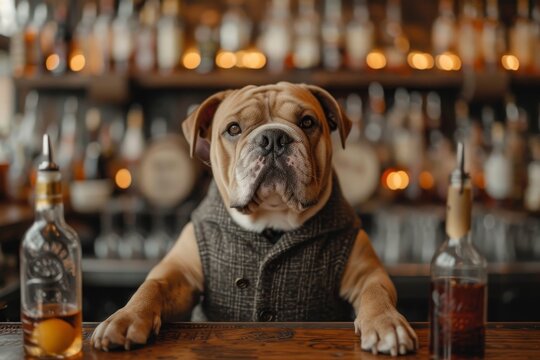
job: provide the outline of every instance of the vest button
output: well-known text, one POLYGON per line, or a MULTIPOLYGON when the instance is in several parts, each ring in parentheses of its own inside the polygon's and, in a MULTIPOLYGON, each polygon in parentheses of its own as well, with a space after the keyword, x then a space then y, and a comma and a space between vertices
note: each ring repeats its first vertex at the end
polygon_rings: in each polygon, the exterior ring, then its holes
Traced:
POLYGON ((263 310, 259 312, 259 320, 264 322, 268 322, 273 321, 275 317, 275 313, 273 311, 267 310, 263 310))
POLYGON ((250 283, 248 279, 244 278, 238 278, 235 280, 235 284, 238 288, 243 289, 247 288, 248 287, 250 283))

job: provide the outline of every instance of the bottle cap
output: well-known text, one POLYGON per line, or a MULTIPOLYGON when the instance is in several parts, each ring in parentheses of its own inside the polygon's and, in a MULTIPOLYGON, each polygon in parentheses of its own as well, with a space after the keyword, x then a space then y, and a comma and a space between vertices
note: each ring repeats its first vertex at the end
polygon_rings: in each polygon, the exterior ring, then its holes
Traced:
POLYGON ((48 133, 43 136, 43 143, 42 154, 43 160, 38 167, 39 171, 58 171, 59 169, 58 165, 54 162, 52 149, 48 133))
POLYGON ((451 184, 460 184, 460 192, 462 192, 465 184, 465 180, 469 179, 469 174, 465 170, 465 152, 464 143, 460 141, 457 146, 457 156, 456 154, 457 162, 457 166, 451 174, 450 179, 451 184))

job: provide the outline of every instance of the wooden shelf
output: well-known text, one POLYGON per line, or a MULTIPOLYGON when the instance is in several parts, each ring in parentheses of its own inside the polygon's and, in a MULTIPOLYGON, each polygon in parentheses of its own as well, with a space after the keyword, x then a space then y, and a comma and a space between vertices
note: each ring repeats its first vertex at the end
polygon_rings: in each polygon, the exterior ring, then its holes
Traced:
POLYGON ((108 84, 119 84, 130 85, 136 88, 152 90, 169 89, 187 90, 196 89, 214 89, 237 88, 251 84, 256 85, 270 84, 285 81, 296 83, 309 83, 333 89, 353 89, 364 88, 373 82, 379 82, 386 87, 402 87, 430 89, 454 88, 459 89, 463 83, 463 74, 459 72, 449 73, 435 70, 429 71, 410 71, 402 73, 395 73, 380 71, 339 71, 335 72, 319 71, 289 71, 275 74, 262 70, 230 69, 232 70, 219 70, 206 74, 201 74, 194 71, 184 71, 168 74, 150 73, 146 74, 124 75, 112 74, 97 77, 77 74, 68 74, 63 76, 43 75, 38 75, 30 77, 15 77, 14 82, 17 87, 22 88, 44 90, 90 90, 96 87, 102 88, 108 84))

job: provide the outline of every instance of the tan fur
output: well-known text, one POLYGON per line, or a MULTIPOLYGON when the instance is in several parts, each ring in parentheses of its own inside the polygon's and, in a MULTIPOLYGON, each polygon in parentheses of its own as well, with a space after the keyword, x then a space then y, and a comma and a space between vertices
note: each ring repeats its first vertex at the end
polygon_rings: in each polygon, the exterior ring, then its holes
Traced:
MULTIPOLYGON (((282 124, 291 128, 291 134, 297 134, 298 144, 311 153, 310 164, 303 164, 312 167, 314 181, 305 196, 316 196, 317 203, 304 209, 290 204, 279 204, 275 207, 267 204, 250 205, 249 213, 243 214, 231 208, 230 214, 238 224, 249 230, 259 231, 266 227, 288 230, 299 226, 319 211, 327 202, 330 192, 332 177, 330 131, 330 123, 334 124, 340 133, 343 144, 350 129, 350 123, 335 100, 324 90, 314 86, 280 83, 261 87, 250 86, 239 90, 218 93, 205 101, 183 124, 183 131, 190 143, 192 155, 202 156, 203 160, 211 164, 215 181, 226 205, 230 204, 236 184, 235 174, 240 153, 250 139, 248 133, 235 143, 224 140, 221 135, 230 118, 240 119, 244 127, 253 131, 267 124, 282 124), (305 134, 296 131, 294 123, 301 111, 310 111, 319 119, 326 119, 320 132, 307 139, 305 134)), ((145 281, 124 308, 120 309, 97 327, 92 337, 93 346, 106 351, 116 345, 129 349, 132 343, 146 343, 151 331, 158 332, 162 321, 169 321, 185 317, 191 312, 199 295, 204 292, 204 278, 193 227, 190 222, 183 230, 176 244, 160 263, 152 270, 145 281)), ((416 335, 403 316, 398 313, 395 307, 397 299, 395 289, 374 251, 365 232, 360 231, 354 245, 342 278, 340 296, 352 303, 357 315, 354 325, 357 333, 361 333, 362 341, 361 347, 374 353, 383 352, 395 355, 415 350, 418 345, 416 335)))

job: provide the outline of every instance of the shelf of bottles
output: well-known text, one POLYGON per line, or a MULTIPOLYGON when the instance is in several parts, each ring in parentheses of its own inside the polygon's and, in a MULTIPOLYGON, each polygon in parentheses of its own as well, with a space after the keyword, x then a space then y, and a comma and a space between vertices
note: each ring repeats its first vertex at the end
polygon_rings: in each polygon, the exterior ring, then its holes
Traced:
POLYGON ((18 31, 11 37, 11 51, 14 77, 23 85, 42 87, 84 87, 96 76, 119 75, 149 87, 231 87, 272 82, 277 80, 306 81, 329 86, 365 86, 371 81, 379 81, 386 85, 404 86, 408 83, 434 87, 461 84, 462 72, 507 72, 518 79, 539 80, 540 67, 540 4, 529 8, 529 0, 517 0, 517 18, 507 26, 500 20, 497 0, 465 0, 458 3, 451 0, 440 0, 439 11, 432 20, 431 45, 414 43, 408 37, 402 20, 400 0, 387 0, 383 22, 376 23, 371 19, 368 0, 336 1, 299 0, 294 11, 289 0, 273 0, 261 5, 266 8, 260 23, 254 21, 241 0, 227 1, 224 11, 220 13, 215 6, 198 12, 198 22, 192 26, 185 19, 191 8, 177 0, 149 0, 143 1, 121 0, 116 8, 114 0, 85 1, 76 26, 68 26, 68 6, 66 1, 56 1, 53 9, 47 2, 41 2, 32 8, 28 0, 20 0, 17 7, 18 31), (210 73, 214 76, 199 76, 210 73))
POLYGON ((540 127, 537 96, 529 89, 540 84, 540 3, 517 0, 517 18, 509 25, 499 21, 498 2, 467 0, 458 2, 441 0, 432 24, 431 45, 416 48, 403 29, 400 0, 385 1, 385 21, 373 22, 367 0, 346 2, 353 10, 345 15, 340 1, 299 0, 295 11, 288 0, 270 0, 259 27, 254 24, 242 1, 228 1, 222 13, 210 8, 202 12, 196 26, 187 26, 183 16, 191 10, 176 0, 148 0, 138 2, 137 9, 131 0, 120 0, 116 10, 112 0, 86 1, 80 19, 71 31, 66 24, 66 2, 57 2, 52 15, 44 1, 31 9, 27 0, 20 0, 17 9, 19 29, 10 40, 15 87, 42 90, 88 90, 94 93, 116 93, 132 88, 198 90, 179 96, 174 92, 125 100, 120 107, 73 96, 52 102, 40 92, 30 91, 20 100, 23 109, 13 122, 12 131, 4 137, 9 160, 8 196, 15 201, 28 201, 33 180, 32 169, 42 132, 48 132, 56 146, 59 165, 65 171, 67 202, 87 224, 79 231, 86 253, 100 258, 157 259, 165 253, 205 191, 206 171, 189 158, 177 123, 214 89, 282 81, 309 82, 333 89, 354 125, 345 150, 334 149, 335 166, 347 199, 364 214, 376 249, 386 263, 426 263, 443 238, 442 225, 448 177, 455 164, 453 145, 460 138, 468 149, 467 167, 472 176, 475 193, 474 239, 492 262, 540 260, 540 127), (497 92, 497 100, 467 102, 455 94, 471 99, 470 79, 482 79, 487 93, 497 92))

